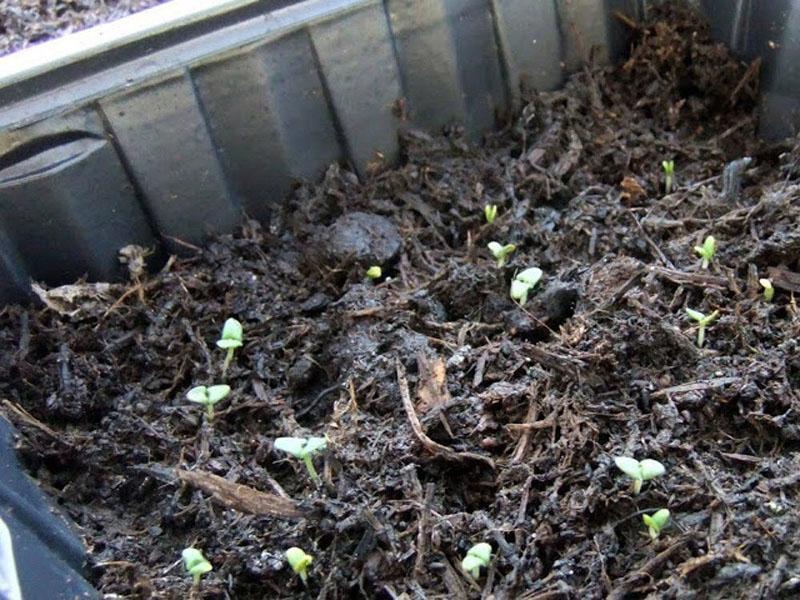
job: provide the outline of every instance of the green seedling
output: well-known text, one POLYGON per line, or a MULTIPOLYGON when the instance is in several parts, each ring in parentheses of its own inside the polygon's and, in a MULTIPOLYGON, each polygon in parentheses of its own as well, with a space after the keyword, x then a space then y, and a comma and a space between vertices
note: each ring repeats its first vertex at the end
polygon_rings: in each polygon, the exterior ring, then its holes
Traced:
POLYGON ((220 339, 216 343, 218 347, 226 350, 226 356, 223 365, 223 376, 226 372, 234 356, 235 350, 243 345, 243 328, 240 322, 233 318, 228 318, 224 324, 220 339))
POLYGON ((303 461, 313 481, 317 484, 320 480, 312 461, 313 455, 324 451, 327 447, 327 437, 293 438, 295 437, 280 437, 275 440, 274 447, 295 457, 303 461))
POLYGON ((687 307, 686 310, 687 315, 693 320, 697 322, 698 333, 697 342, 698 347, 702 347, 705 339, 705 329, 716 319, 719 314, 719 310, 715 310, 710 314, 705 316, 705 314, 687 307))
POLYGON ((498 209, 497 205, 489 204, 490 205, 485 205, 484 210, 484 215, 486 220, 488 224, 492 224, 496 218, 498 209))
POLYGON ((201 551, 195 548, 190 547, 183 550, 181 554, 186 571, 193 577, 194 587, 199 587, 201 578, 205 574, 211 571, 213 567, 210 563, 203 555, 201 551))
POLYGON ((665 467, 657 461, 650 459, 645 459, 641 461, 628 457, 615 457, 614 461, 617 467, 630 478, 633 480, 633 493, 638 494, 641 490, 643 482, 660 476, 665 473, 665 467))
POLYGON ((716 242, 714 237, 709 235, 705 239, 702 246, 695 246, 694 251, 702 258, 701 268, 707 270, 715 254, 716 248, 716 242))
POLYGON ((644 514, 642 515, 645 526, 647 526, 650 537, 654 540, 659 536, 661 531, 667 524, 670 517, 670 513, 668 509, 661 509, 650 515, 644 514))
POLYGON ((366 271, 366 275, 369 279, 374 280, 380 279, 382 276, 382 268, 377 265, 373 265, 366 271))
POLYGON ((662 167, 664 171, 665 191, 666 194, 670 194, 672 190, 674 181, 674 160, 668 160, 670 161, 664 160, 666 161, 662 161, 662 167))
POLYGON ((482 542, 471 547, 461 562, 462 569, 469 574, 475 579, 479 578, 481 568, 487 568, 491 560, 492 548, 488 543, 482 542))
POLYGON ((306 584, 308 575, 307 571, 313 561, 313 557, 297 547, 291 547, 285 552, 285 556, 289 565, 292 569, 301 579, 304 585, 306 584))
POLYGON ((773 286, 771 280, 766 278, 759 279, 759 284, 764 288, 763 295, 764 300, 769 303, 773 300, 775 291, 773 286))
POLYGON ((191 402, 200 404, 206 407, 208 421, 212 421, 214 417, 214 405, 229 395, 231 391, 230 386, 223 384, 222 385, 202 386, 198 386, 191 389, 186 395, 187 399, 191 402))
POLYGON ((516 246, 513 244, 500 245, 498 242, 492 241, 487 246, 490 251, 497 262, 497 267, 502 268, 506 263, 510 255, 516 250, 516 246))
POLYGON ((511 299, 517 301, 521 307, 527 302, 528 295, 540 280, 543 275, 543 271, 539 268, 533 267, 524 270, 516 275, 511 283, 510 292, 511 299))

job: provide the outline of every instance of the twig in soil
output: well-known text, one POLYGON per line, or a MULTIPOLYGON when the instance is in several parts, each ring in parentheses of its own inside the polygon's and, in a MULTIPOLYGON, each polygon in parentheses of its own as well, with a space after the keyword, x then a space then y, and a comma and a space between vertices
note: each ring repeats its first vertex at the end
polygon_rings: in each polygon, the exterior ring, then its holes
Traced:
POLYGON ((664 265, 664 266, 674 270, 675 268, 674 264, 666 257, 658 245, 653 240, 645 230, 640 222, 633 212, 629 209, 628 211, 640 234, 651 249, 664 265))
POLYGON ((673 386, 659 390, 651 394, 651 398, 657 398, 674 394, 685 393, 697 391, 704 391, 709 389, 713 389, 740 382, 743 379, 739 377, 721 377, 673 386))
MULTIPOLYGON (((451 565, 449 561, 445 559, 443 562, 444 571, 443 576, 444 583, 448 590, 450 598, 456 598, 462 600, 466 600, 468 596, 462 584, 462 580, 458 575, 458 571, 451 565)), ((471 586, 477 590, 481 590, 474 581, 471 581, 471 586)))
POLYGON ((634 19, 618 10, 614 10, 613 15, 614 17, 627 27, 635 31, 639 31, 641 29, 641 25, 634 19))
POLYGON ((273 516, 286 519, 292 519, 300 517, 302 513, 292 501, 274 494, 259 491, 247 486, 230 482, 214 474, 201 471, 190 471, 178 469, 174 472, 178 479, 209 494, 214 500, 225 507, 249 514, 273 516))
POLYGON ((462 462, 468 460, 482 462, 495 471, 494 461, 479 454, 470 452, 457 452, 445 446, 434 441, 426 435, 422 428, 419 418, 416 413, 411 397, 405 369, 399 359, 396 358, 396 370, 401 399, 414 435, 427 452, 451 461, 462 462))
MULTIPOLYGON (((3 403, 7 410, 16 416, 20 420, 44 433, 54 439, 62 442, 68 445, 66 441, 62 440, 60 436, 56 432, 34 417, 23 408, 6 399, 3 399, 3 403)), ((9 417, 8 413, 6 413, 5 417, 9 417)), ((13 419, 7 419, 10 421, 13 419)))
MULTIPOLYGON (((521 462, 527 451, 533 425, 537 423, 536 418, 538 411, 538 385, 535 381, 528 389, 529 401, 528 409, 526 414, 525 423, 516 427, 517 431, 522 431, 518 440, 517 445, 510 461, 511 464, 521 462)), ((506 426, 512 430, 513 425, 506 426)))
POLYGON ((607 596, 608 600, 623 600, 640 579, 644 577, 653 577, 654 573, 678 551, 682 548, 690 541, 690 537, 684 537, 673 544, 649 560, 638 570, 623 578, 607 596))
POLYGON ((416 547, 415 572, 418 577, 424 576, 424 566, 427 556, 430 539, 430 521, 431 507, 435 490, 435 483, 427 483, 425 489, 425 494, 418 522, 418 530, 416 547))
POLYGON ((487 360, 488 360, 488 351, 485 350, 478 359, 476 363, 474 376, 472 382, 473 388, 478 388, 483 381, 484 374, 487 360))
POLYGON ((184 247, 193 251, 197 253, 202 253, 202 248, 178 238, 173 236, 165 235, 162 232, 162 237, 171 241, 175 243, 180 246, 184 247))
POLYGON ((308 413, 326 396, 332 392, 341 388, 341 383, 337 383, 324 389, 320 392, 303 408, 295 413, 295 418, 301 418, 308 413))
POLYGON ((778 592, 783 579, 785 577, 785 573, 788 562, 786 555, 781 555, 776 563, 767 580, 763 583, 758 597, 764 600, 778 597, 778 592))
POLYGON ((729 99, 730 105, 733 106, 738 98, 739 93, 751 79, 757 78, 760 71, 762 61, 761 57, 756 57, 750 64, 740 80, 732 92, 729 99))
POLYGON ((17 353, 15 358, 20 361, 25 359, 29 351, 31 335, 30 333, 29 316, 29 312, 22 312, 20 316, 20 333, 17 353))
POLYGON ((677 270, 654 266, 650 266, 649 271, 674 283, 680 285, 692 285, 705 288, 726 289, 729 283, 726 278, 704 273, 689 273, 677 270))

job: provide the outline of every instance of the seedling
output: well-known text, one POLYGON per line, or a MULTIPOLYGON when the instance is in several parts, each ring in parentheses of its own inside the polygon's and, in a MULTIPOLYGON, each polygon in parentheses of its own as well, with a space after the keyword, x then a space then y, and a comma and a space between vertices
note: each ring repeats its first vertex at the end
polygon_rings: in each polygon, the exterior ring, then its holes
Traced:
POLYGON ((491 560, 492 548, 487 542, 481 542, 471 547, 461 562, 462 569, 471 575, 475 579, 479 579, 481 567, 487 568, 491 560))
POLYGON ((313 481, 317 484, 320 480, 312 461, 313 455, 325 450, 327 446, 327 437, 312 437, 308 438, 280 437, 275 440, 274 447, 279 450, 283 451, 303 461, 313 481))
POLYGON ((759 279, 759 283, 764 289, 763 293, 763 297, 766 302, 771 302, 773 299, 775 290, 770 279, 764 278, 759 279))
POLYGON ((241 323, 237 320, 233 318, 228 318, 224 324, 221 337, 216 343, 218 347, 226 350, 227 352, 225 360, 223 364, 223 376, 226 372, 234 356, 235 350, 243 345, 243 329, 241 323))
POLYGON ((191 547, 182 550, 182 557, 185 568, 188 573, 192 575, 195 587, 199 587, 201 578, 204 574, 210 572, 213 568, 209 561, 205 558, 200 550, 191 547))
POLYGON ((540 280, 543 274, 543 270, 533 267, 524 270, 516 275, 511 283, 510 292, 511 298, 516 301, 522 306, 527 302, 528 295, 540 280))
POLYGON ((301 579, 304 585, 306 584, 308 575, 307 572, 309 567, 313 561, 313 557, 297 547, 292 547, 285 551, 285 556, 289 565, 292 569, 301 579))
POLYGON ((705 339, 705 329, 716 319, 719 314, 719 310, 715 310, 710 314, 705 316, 705 314, 687 307, 686 310, 687 315, 693 320, 697 322, 698 333, 697 342, 698 347, 702 347, 705 339))
POLYGON ((496 218, 498 209, 497 205, 488 204, 490 205, 485 205, 484 210, 484 215, 486 220, 488 224, 492 224, 496 218))
POLYGON ((192 402, 206 406, 207 417, 210 422, 214 417, 214 405, 229 395, 231 390, 230 386, 223 384, 222 385, 202 386, 198 386, 191 389, 186 395, 187 399, 192 402))
POLYGON ((651 515, 643 514, 643 521, 648 530, 650 537, 654 540, 659 536, 661 531, 667 524, 670 517, 670 513, 668 509, 660 509, 651 515))
POLYGON ((382 268, 377 265, 373 265, 366 271, 366 275, 369 279, 374 280, 380 279, 382 276, 382 268))
POLYGON ((490 251, 497 262, 497 267, 502 268, 506 263, 510 254, 514 252, 517 247, 513 244, 502 245, 495 241, 491 241, 487 246, 490 251))
POLYGON ((707 270, 715 254, 716 246, 715 238, 709 235, 705 239, 702 246, 695 246, 694 251, 702 258, 701 268, 707 270))
POLYGON ((617 467, 630 478, 633 480, 633 493, 638 494, 641 490, 642 482, 661 476, 665 473, 665 467, 660 463, 652 459, 645 459, 641 461, 628 457, 615 457, 614 461, 617 467))
POLYGON ((674 160, 668 160, 670 161, 664 160, 666 161, 662 161, 662 167, 664 171, 665 183, 665 193, 670 194, 672 190, 674 181, 674 160))

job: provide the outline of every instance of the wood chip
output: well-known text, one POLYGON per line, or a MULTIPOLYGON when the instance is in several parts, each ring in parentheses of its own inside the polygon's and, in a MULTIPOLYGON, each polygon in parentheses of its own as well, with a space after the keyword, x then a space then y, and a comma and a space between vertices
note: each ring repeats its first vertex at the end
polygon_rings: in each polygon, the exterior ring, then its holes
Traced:
POLYGON ((258 515, 267 515, 287 519, 292 519, 300 517, 302 513, 292 500, 273 494, 259 491, 246 485, 233 483, 217 475, 197 470, 193 471, 179 469, 175 471, 179 480, 210 495, 214 501, 228 508, 249 514, 258 515))
POLYGON ((636 178, 631 176, 627 176, 622 179, 620 186, 622 192, 619 197, 626 203, 634 203, 645 196, 646 196, 646 192, 636 178))
POLYGON ((773 267, 769 267, 767 270, 769 278, 774 286, 792 292, 800 293, 800 274, 784 269, 773 267))
POLYGON ((418 353, 417 362, 420 382, 417 391, 417 400, 416 410, 423 415, 438 406, 446 404, 450 399, 446 381, 446 363, 440 356, 430 359, 423 353, 418 353))

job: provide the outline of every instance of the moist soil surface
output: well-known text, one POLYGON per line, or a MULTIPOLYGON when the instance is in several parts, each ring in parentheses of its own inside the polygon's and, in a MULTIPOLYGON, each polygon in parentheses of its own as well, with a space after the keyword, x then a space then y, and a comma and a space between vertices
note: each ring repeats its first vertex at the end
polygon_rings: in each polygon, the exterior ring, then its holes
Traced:
POLYGON ((77 525, 90 550, 89 578, 110 597, 221 598, 790 598, 800 593, 800 318, 793 294, 800 291, 800 151, 792 141, 768 144, 756 138, 757 70, 732 59, 690 12, 676 7, 647 24, 630 23, 630 58, 615 68, 585 68, 556 92, 531 94, 522 112, 477 145, 455 128, 438 137, 407 131, 400 167, 360 177, 333 165, 319 185, 302 186, 268 225, 251 224, 146 274, 133 267, 130 283, 42 292, 49 306, 5 308, 0 314, 0 394, 3 412, 19 429, 23 464, 77 525), (313 459, 321 481, 315 483, 301 462, 274 448, 278 436, 328 436, 328 449, 313 459), (617 456, 657 459, 667 470, 634 495, 630 481, 613 463, 617 456), (190 387, 226 382, 233 388, 210 421, 185 396, 190 387), (242 321, 245 339, 225 375, 216 341, 228 316, 242 321), (195 592, 178 559, 184 547, 199 547, 214 567, 195 592), (535 265, 545 273, 522 308, 509 298, 509 282, 518 271, 535 265), (459 566, 469 547, 483 540, 493 547, 491 564, 472 579, 459 566), (313 555, 306 586, 287 566, 282 553, 294 545, 313 555), (671 522, 651 541, 641 517, 663 507, 671 510, 671 522), (499 269, 485 247, 490 240, 517 245, 507 265, 499 269), (685 308, 719 316, 706 328, 703 347, 685 308), (714 235, 717 251, 705 270, 693 247, 714 235), (674 188, 666 191, 662 160, 675 160, 674 188), (765 302, 759 278, 771 278, 775 298, 765 302), (483 219, 486 204, 499 206, 494 224, 483 219), (384 270, 380 281, 364 277, 373 263, 384 270))

